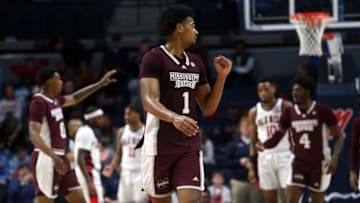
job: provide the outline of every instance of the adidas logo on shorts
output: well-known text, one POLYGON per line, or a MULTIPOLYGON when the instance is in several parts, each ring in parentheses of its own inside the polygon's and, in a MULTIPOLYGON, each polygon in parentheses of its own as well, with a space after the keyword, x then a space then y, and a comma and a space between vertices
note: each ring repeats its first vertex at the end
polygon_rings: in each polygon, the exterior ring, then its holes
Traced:
POLYGON ((199 182, 199 178, 196 176, 194 177, 193 177, 192 181, 195 182, 199 182))

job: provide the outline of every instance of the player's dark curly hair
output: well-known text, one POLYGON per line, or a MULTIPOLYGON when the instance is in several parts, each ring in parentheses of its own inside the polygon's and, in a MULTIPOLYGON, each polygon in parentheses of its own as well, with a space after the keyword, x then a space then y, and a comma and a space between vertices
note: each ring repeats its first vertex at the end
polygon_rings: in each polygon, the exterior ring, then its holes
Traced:
POLYGON ((140 115, 142 115, 142 111, 140 107, 137 105, 131 104, 125 107, 129 109, 130 109, 130 110, 135 112, 139 114, 140 115))
POLYGON ((305 89, 310 91, 310 93, 311 97, 315 96, 316 90, 316 82, 311 76, 305 75, 303 76, 298 76, 293 79, 290 84, 291 84, 291 87, 296 84, 300 85, 305 89))
POLYGON ((274 80, 270 77, 262 77, 264 78, 260 78, 257 82, 257 84, 262 83, 264 83, 269 82, 270 84, 275 85, 276 84, 274 80))
POLYGON ((164 37, 168 37, 169 36, 173 33, 175 29, 177 24, 182 22, 188 17, 192 17, 194 16, 192 8, 182 5, 174 5, 169 7, 164 11, 160 17, 158 24, 159 34, 164 37))

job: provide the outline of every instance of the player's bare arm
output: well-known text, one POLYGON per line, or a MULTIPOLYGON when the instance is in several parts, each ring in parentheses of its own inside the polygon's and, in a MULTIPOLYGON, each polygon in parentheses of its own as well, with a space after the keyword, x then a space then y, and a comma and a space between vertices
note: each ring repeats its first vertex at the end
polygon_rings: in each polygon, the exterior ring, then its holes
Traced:
POLYGON ((254 105, 249 111, 250 130, 251 136, 250 150, 249 152, 250 156, 253 156, 257 154, 256 147, 256 143, 258 142, 257 131, 255 120, 256 114, 256 108, 254 105))
POLYGON ((203 113, 207 115, 212 115, 216 110, 220 102, 225 82, 226 78, 230 72, 232 67, 232 61, 227 58, 223 56, 219 56, 214 58, 214 66, 217 73, 217 77, 215 82, 212 88, 211 88, 209 84, 207 84, 200 86, 196 89, 196 95, 197 101, 203 113))
POLYGON ((250 130, 251 135, 251 139, 249 152, 251 159, 251 163, 249 167, 248 174, 248 178, 249 182, 254 183, 255 183, 257 179, 256 180, 255 164, 255 160, 254 160, 257 154, 256 145, 257 141, 258 143, 257 130, 255 121, 256 113, 256 107, 252 107, 249 111, 250 130))
POLYGON ((327 173, 333 173, 336 171, 338 159, 341 153, 344 143, 344 138, 338 125, 336 124, 337 125, 329 126, 328 128, 330 132, 333 136, 333 138, 335 141, 334 148, 331 160, 330 161, 327 166, 327 173))
POLYGON ((92 180, 88 173, 86 169, 85 156, 85 155, 88 151, 87 150, 79 149, 79 152, 77 158, 78 165, 86 181, 86 182, 90 195, 96 195, 96 190, 92 180))
MULTIPOLYGON (((272 137, 268 139, 269 140, 265 141, 266 142, 262 144, 263 148, 267 149, 275 147, 281 140, 285 134, 286 130, 287 129, 279 128, 272 136, 272 137)), ((258 144, 260 147, 259 143, 258 144)))
POLYGON ((284 100, 283 102, 282 109, 283 111, 288 108, 292 107, 293 105, 290 101, 284 100))
POLYGON ((80 102, 95 92, 102 87, 104 87, 112 83, 116 82, 116 79, 112 78, 111 77, 118 71, 114 70, 110 70, 97 82, 93 84, 87 86, 73 93, 74 94, 64 96, 65 98, 65 102, 63 105, 63 107, 70 106, 76 104, 80 102))
POLYGON ((194 136, 198 132, 199 128, 197 121, 196 121, 190 117, 180 115, 166 108, 159 100, 160 94, 159 87, 159 83, 158 79, 154 78, 142 78, 140 81, 141 96, 143 105, 146 112, 148 112, 152 114, 163 121, 172 123, 175 127, 177 129, 183 133, 188 136, 194 136))
POLYGON ((112 161, 109 166, 105 166, 107 167, 111 167, 109 168, 107 168, 112 170, 120 166, 122 155, 122 144, 121 139, 124 131, 124 127, 122 127, 118 129, 117 134, 117 145, 116 152, 112 160, 112 161))
POLYGON ((34 145, 37 148, 48 156, 53 160, 55 168, 56 168, 57 172, 63 175, 64 174, 67 172, 67 169, 65 164, 62 159, 58 156, 47 146, 42 138, 41 139, 40 133, 41 127, 41 123, 40 123, 34 121, 30 121, 29 124, 29 128, 28 126, 30 140, 34 145))

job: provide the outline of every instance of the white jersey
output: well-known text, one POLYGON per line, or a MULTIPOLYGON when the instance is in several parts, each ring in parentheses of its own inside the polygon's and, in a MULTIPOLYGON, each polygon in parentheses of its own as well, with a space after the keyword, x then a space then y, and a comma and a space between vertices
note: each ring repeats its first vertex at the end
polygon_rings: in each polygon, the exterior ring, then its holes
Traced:
POLYGON ((121 169, 136 170, 140 170, 141 166, 141 153, 140 149, 135 149, 136 146, 142 137, 144 133, 144 126, 142 126, 139 130, 135 131, 135 132, 131 130, 129 125, 125 125, 125 127, 122 136, 121 135, 122 150, 121 169))
POLYGON ((90 203, 90 197, 87 188, 86 181, 78 164, 78 155, 80 149, 88 151, 88 153, 85 153, 85 160, 87 171, 92 179, 96 189, 97 195, 99 202, 104 202, 103 197, 103 190, 101 182, 100 169, 101 171, 100 149, 100 145, 97 139, 93 130, 87 125, 86 125, 79 128, 75 136, 74 156, 75 160, 75 171, 84 194, 87 203, 90 203))
POLYGON ((93 165, 92 167, 97 170, 101 170, 100 152, 98 139, 97 139, 93 130, 87 125, 80 127, 77 132, 75 138, 75 145, 74 149, 75 163, 77 163, 77 159, 80 148, 81 149, 85 150, 90 152, 87 157, 85 157, 86 164, 89 165, 93 165))
MULTIPOLYGON (((278 125, 282 111, 283 100, 280 98, 278 98, 275 104, 272 109, 268 110, 265 110, 262 106, 261 102, 256 103, 256 116, 255 121, 257 128, 257 136, 261 143, 263 143, 270 138, 279 127, 278 125)), ((290 144, 288 138, 288 136, 284 136, 277 146, 273 148, 269 149, 266 149, 265 152, 280 152, 289 151, 290 149, 290 144)))

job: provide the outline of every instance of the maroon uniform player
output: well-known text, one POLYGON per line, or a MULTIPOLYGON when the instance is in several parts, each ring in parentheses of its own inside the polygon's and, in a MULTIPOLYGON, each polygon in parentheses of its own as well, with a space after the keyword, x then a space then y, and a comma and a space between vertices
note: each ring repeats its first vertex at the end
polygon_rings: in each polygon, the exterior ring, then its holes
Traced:
POLYGON ((225 81, 232 67, 230 60, 222 56, 216 57, 214 61, 214 66, 217 73, 217 78, 212 90, 208 82, 204 65, 199 57, 184 51, 195 43, 198 33, 195 27, 192 11, 189 7, 176 5, 169 8, 162 14, 159 24, 160 33, 167 38, 166 44, 153 49, 146 53, 143 59, 140 72, 141 94, 143 105, 147 113, 143 151, 142 170, 144 189, 153 197, 152 202, 171 202, 171 192, 176 191, 180 202, 196 202, 200 200, 201 192, 204 188, 204 178, 200 148, 199 126, 196 120, 196 102, 204 114, 210 115, 214 113, 220 101, 225 81))
POLYGON ((296 77, 292 82, 292 92, 295 105, 287 109, 282 113, 279 124, 280 129, 274 133, 273 137, 268 140, 264 143, 264 148, 271 148, 275 146, 284 135, 285 131, 289 131, 291 142, 291 147, 294 156, 291 165, 291 171, 287 188, 289 193, 288 203, 298 203, 299 200, 305 188, 309 189, 311 193, 312 202, 317 203, 324 202, 324 193, 330 183, 331 173, 335 172, 337 166, 337 162, 343 146, 343 137, 340 131, 335 115, 329 106, 313 101, 311 98, 315 91, 315 81, 309 76, 296 77), (331 133, 335 141, 333 156, 328 145, 327 134, 327 128, 331 133))
POLYGON ((64 120, 62 111, 62 107, 73 105, 81 101, 100 88, 116 81, 110 78, 116 71, 113 70, 106 73, 100 81, 77 91, 71 95, 63 96, 57 95, 61 92, 62 86, 62 82, 59 73, 54 69, 48 68, 40 71, 38 77, 41 84, 41 93, 34 95, 30 104, 29 111, 29 132, 30 138, 35 147, 34 151, 31 156, 31 167, 35 183, 36 199, 38 203, 51 203, 55 197, 59 194, 65 197, 68 202, 73 203, 86 203, 77 180, 74 171, 70 169, 69 162, 65 156, 66 142, 66 132, 64 124, 64 120))
POLYGON ((350 186, 355 190, 360 190, 359 180, 358 173, 358 162, 359 158, 360 142, 360 117, 356 117, 353 121, 352 130, 351 151, 350 149, 350 162, 349 160, 350 168, 350 186))

